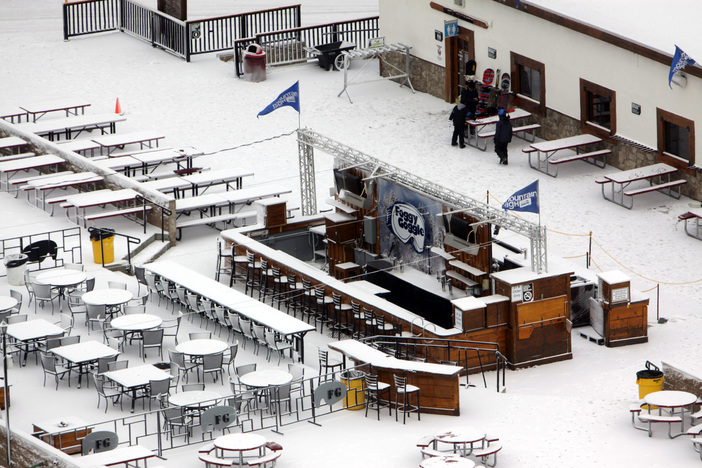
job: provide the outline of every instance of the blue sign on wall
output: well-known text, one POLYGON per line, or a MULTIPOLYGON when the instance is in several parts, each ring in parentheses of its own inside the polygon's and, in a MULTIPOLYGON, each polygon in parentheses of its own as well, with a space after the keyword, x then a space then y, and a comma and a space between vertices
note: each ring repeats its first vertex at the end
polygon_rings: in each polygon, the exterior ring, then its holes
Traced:
POLYGON ((453 37, 458 35, 458 27, 457 20, 452 20, 450 21, 445 21, 444 20, 445 24, 444 34, 446 38, 453 37))

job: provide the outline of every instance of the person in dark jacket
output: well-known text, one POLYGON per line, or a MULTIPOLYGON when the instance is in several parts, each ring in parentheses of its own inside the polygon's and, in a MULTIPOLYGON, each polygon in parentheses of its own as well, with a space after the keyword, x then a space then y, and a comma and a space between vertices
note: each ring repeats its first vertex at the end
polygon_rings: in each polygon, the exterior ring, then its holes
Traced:
MULTIPOLYGON (((466 87, 461 91, 460 102, 467 106, 469 115, 475 117, 476 115, 477 106, 479 101, 479 95, 475 85, 475 82, 471 80, 466 80, 466 87)), ((474 134, 475 129, 471 125, 470 130, 470 135, 474 134)))
POLYGON ((453 147, 460 143, 460 148, 465 148, 465 136, 464 136, 466 125, 466 119, 468 115, 468 108, 464 104, 460 103, 453 108, 448 120, 452 120, 454 129, 451 142, 453 147))
POLYGON ((513 132, 510 120, 504 109, 499 109, 498 112, 499 119, 496 125, 496 127, 494 139, 495 151, 500 159, 499 164, 508 165, 508 143, 511 142, 513 132))

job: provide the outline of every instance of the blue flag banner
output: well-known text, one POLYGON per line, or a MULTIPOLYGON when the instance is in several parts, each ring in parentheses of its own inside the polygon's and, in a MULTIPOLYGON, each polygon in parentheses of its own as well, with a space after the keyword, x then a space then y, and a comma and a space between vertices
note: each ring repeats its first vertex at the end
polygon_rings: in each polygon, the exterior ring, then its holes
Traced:
POLYGON ((299 114, 300 110, 299 81, 293 85, 282 93, 270 104, 267 107, 257 114, 257 118, 262 115, 265 115, 284 106, 292 106, 299 114))
POLYGON ((672 90, 671 82, 674 74, 682 69, 688 65, 694 65, 696 62, 676 45, 676 50, 672 61, 670 70, 669 75, 669 86, 672 90))
POLYGON ((505 210, 539 213, 538 188, 538 178, 536 181, 511 195, 501 207, 505 210))

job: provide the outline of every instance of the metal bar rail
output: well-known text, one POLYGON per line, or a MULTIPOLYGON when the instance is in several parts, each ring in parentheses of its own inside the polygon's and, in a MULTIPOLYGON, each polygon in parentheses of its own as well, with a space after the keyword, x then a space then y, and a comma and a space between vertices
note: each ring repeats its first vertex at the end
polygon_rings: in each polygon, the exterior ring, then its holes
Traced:
MULTIPOLYGON (((160 209, 161 217, 161 238, 164 238, 164 233, 165 229, 164 226, 165 222, 165 218, 169 218, 173 213, 171 210, 157 203, 150 199, 138 194, 134 200, 141 201, 145 207, 147 202, 160 209)), ((146 233, 146 210, 144 210, 144 233, 146 233)))
MULTIPOLYGON (((47 241, 54 242, 56 250, 52 255, 48 255, 38 262, 33 262, 32 265, 38 266, 32 270, 40 270, 60 267, 67 263, 82 263, 82 250, 81 229, 77 227, 65 229, 45 232, 4 239, 0 239, 0 259, 4 259, 8 255, 21 253, 24 248, 36 242, 43 241, 47 241)), ((6 272, 2 272, 0 277, 6 276, 6 272)))
MULTIPOLYGON (((132 270, 131 259, 131 244, 140 244, 141 240, 138 238, 124 234, 115 232, 115 231, 111 229, 92 227, 88 227, 88 232, 92 234, 95 232, 97 232, 101 240, 105 236, 111 235, 115 235, 123 237, 127 239, 127 252, 128 268, 130 272, 132 270)), ((101 259, 101 263, 103 267, 105 266, 104 257, 104 246, 102 242, 100 243, 101 259)))

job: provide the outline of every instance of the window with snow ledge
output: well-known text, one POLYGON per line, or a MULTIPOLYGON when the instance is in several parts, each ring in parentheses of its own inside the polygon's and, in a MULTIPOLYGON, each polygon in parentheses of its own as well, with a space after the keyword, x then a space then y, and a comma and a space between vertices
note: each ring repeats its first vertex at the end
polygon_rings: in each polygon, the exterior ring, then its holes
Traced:
POLYGON ((695 144, 694 121, 661 109, 657 107, 657 142, 659 154, 659 160, 670 165, 686 172, 691 172, 691 167, 695 165, 695 144))
POLYGON ((580 118, 581 130, 595 135, 601 138, 608 138, 616 133, 616 93, 609 89, 580 78, 580 118))
POLYGON ((545 115, 546 111, 545 90, 545 65, 542 63, 516 53, 511 52, 510 56, 511 64, 511 69, 512 89, 515 94, 515 104, 527 111, 541 115, 545 115))

